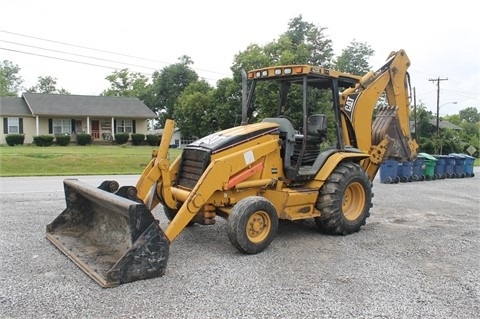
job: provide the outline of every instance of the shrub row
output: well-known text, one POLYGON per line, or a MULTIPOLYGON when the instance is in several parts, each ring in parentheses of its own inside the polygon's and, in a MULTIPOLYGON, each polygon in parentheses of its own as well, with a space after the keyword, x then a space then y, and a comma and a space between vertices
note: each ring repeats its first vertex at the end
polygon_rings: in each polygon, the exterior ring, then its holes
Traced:
POLYGON ((92 138, 90 134, 82 133, 78 134, 77 135, 77 144, 83 146, 88 145, 92 143, 92 138))
POLYGON ((37 146, 50 146, 53 144, 54 136, 50 135, 39 135, 33 137, 33 143, 37 146))
POLYGON ((160 141, 160 136, 155 134, 146 134, 148 135, 137 133, 133 133, 129 135, 128 133, 117 133, 119 134, 115 134, 115 142, 120 145, 126 143, 130 137, 133 145, 145 145, 145 141, 149 146, 158 146, 160 141))
MULTIPOLYGON (((160 141, 160 136, 155 134, 146 134, 148 135, 137 133, 117 133, 115 136, 115 142, 119 145, 126 144, 130 137, 133 145, 145 145, 145 143, 150 146, 158 146, 160 141)), ((71 138, 70 135, 58 135, 54 136, 50 135, 39 135, 33 137, 33 143, 37 146, 52 146, 54 139, 59 146, 67 146, 70 142, 71 138)), ((22 134, 10 134, 6 136, 6 142, 9 146, 20 145, 24 145, 25 136, 22 134)), ((92 138, 90 134, 80 133, 77 136, 77 144, 82 146, 92 144, 92 138)))
POLYGON ((150 146, 158 146, 160 141, 160 137, 159 135, 151 134, 147 134, 146 137, 147 144, 150 146))
POLYGON ((50 135, 39 135, 33 137, 33 143, 37 146, 41 146, 41 147, 46 146, 50 146, 53 144, 54 138, 57 144, 58 145, 63 146, 67 146, 70 142, 70 135, 58 135, 54 136, 50 135))
POLYGON ((70 135, 56 135, 55 138, 57 144, 61 146, 67 146, 70 142, 70 135))
POLYGON ((25 136, 22 134, 10 134, 6 136, 6 143, 10 146, 19 145, 23 145, 24 143, 25 136))

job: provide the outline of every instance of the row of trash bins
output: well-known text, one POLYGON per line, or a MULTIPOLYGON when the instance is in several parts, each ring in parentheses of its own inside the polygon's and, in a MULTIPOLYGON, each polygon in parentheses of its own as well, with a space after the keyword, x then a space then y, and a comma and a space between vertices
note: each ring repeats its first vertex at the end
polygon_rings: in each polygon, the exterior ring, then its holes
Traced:
POLYGON ((392 184, 401 182, 426 181, 449 178, 459 178, 474 177, 473 167, 475 158, 465 154, 452 153, 448 155, 432 155, 425 153, 419 153, 416 160, 412 162, 406 161, 401 163, 394 160, 388 160, 381 164, 380 171, 380 182, 386 184, 392 184))

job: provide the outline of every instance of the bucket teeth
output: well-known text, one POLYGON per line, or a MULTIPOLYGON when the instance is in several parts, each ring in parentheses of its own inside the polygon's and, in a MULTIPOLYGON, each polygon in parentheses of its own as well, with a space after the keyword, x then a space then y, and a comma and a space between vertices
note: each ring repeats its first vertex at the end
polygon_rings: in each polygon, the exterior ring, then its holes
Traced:
POLYGON ((398 115, 398 107, 394 106, 384 106, 379 109, 372 126, 372 145, 379 145, 384 139, 388 140, 387 149, 384 156, 384 159, 393 158, 401 161, 405 160, 409 160, 411 156, 411 152, 409 144, 409 137, 405 136, 402 131, 398 115))

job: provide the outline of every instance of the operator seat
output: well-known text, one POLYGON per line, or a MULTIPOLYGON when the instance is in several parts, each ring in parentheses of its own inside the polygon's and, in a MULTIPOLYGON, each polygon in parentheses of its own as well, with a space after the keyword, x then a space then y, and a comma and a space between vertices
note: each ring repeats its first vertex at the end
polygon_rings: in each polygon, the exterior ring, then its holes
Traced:
POLYGON ((312 141, 319 142, 325 137, 326 137, 327 125, 327 120, 326 115, 322 114, 311 114, 307 119, 307 142, 308 140, 312 141))

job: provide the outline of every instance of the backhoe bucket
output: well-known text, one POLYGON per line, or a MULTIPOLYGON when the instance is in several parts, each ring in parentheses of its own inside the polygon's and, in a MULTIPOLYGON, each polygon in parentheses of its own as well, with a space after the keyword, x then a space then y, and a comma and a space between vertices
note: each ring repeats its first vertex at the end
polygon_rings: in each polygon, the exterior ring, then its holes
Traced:
MULTIPOLYGON (((138 202, 107 191, 101 187, 97 188, 80 182, 74 179, 65 179, 64 184, 66 203, 67 207, 53 222, 46 227, 46 237, 57 247, 102 287, 113 287, 121 284, 138 280, 164 276, 169 254, 169 241, 148 208, 142 202, 138 202)), ((109 186, 113 183, 108 181, 109 186)))
POLYGON ((386 152, 384 156, 384 160, 393 159, 400 161, 413 161, 416 157, 416 151, 414 147, 416 143, 412 145, 410 136, 406 136, 402 129, 399 118, 397 114, 398 108, 394 106, 385 106, 378 109, 378 111, 372 127, 372 141, 373 145, 377 145, 385 139, 389 140, 386 152))

